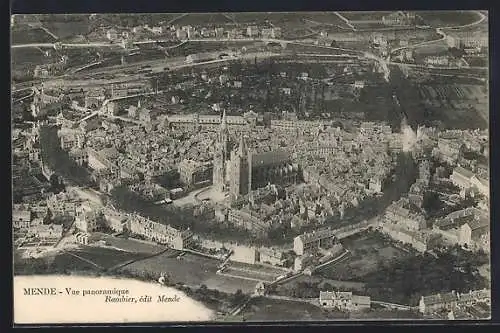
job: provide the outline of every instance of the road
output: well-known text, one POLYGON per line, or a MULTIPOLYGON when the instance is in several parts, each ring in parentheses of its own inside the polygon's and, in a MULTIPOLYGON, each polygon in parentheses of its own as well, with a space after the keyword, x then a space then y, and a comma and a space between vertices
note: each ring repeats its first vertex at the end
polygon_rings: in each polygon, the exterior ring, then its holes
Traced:
MULTIPOLYGON (((45 88, 54 88, 63 87, 67 89, 73 87, 80 87, 100 85, 109 85, 117 83, 136 82, 140 80, 149 80, 144 74, 133 74, 117 78, 109 79, 101 79, 83 78, 79 80, 77 79, 70 79, 66 76, 61 76, 44 81, 45 88)), ((256 58, 260 59, 280 55, 280 53, 264 52, 258 53, 251 53, 224 59, 219 59, 195 63, 185 63, 184 61, 172 62, 165 61, 164 59, 149 61, 152 73, 157 73, 164 72, 164 68, 167 67, 171 70, 175 70, 187 68, 196 67, 212 64, 221 63, 242 59, 252 60, 256 58)), ((125 68, 113 68, 112 72, 104 71, 102 73, 110 74, 114 72, 123 72, 125 68)), ((136 63, 138 64, 131 66, 137 68, 143 66, 145 63, 136 63)))
POLYGON ((451 29, 456 30, 477 25, 485 21, 487 17, 479 11, 474 11, 481 17, 477 21, 464 25, 454 26, 442 27, 436 28, 436 33, 442 37, 435 40, 427 41, 416 44, 403 47, 399 47, 391 50, 388 54, 392 54, 395 52, 405 49, 413 49, 428 45, 446 40, 447 34, 443 30, 447 29, 451 29))
POLYGON ((341 20, 345 22, 345 24, 349 26, 353 31, 354 31, 358 30, 352 25, 348 19, 343 16, 338 12, 334 12, 341 20))
POLYGON ((13 103, 17 103, 29 98, 33 97, 34 93, 34 89, 28 88, 24 90, 26 90, 31 89, 31 92, 27 95, 18 99, 14 100, 13 103))
POLYGON ((61 44, 55 43, 40 43, 18 44, 14 44, 10 47, 14 49, 19 48, 31 48, 35 47, 42 48, 55 48, 57 44, 65 48, 85 48, 104 47, 119 46, 119 44, 114 43, 92 42, 87 43, 59 43, 61 44))

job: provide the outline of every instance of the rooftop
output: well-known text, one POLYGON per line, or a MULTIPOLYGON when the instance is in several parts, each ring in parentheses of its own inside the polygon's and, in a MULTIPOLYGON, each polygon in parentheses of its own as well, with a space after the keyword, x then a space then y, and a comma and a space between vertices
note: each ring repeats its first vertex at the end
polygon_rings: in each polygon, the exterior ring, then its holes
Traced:
POLYGON ((252 154, 252 167, 257 167, 277 165, 290 160, 290 155, 288 151, 282 150, 277 150, 255 154, 252 154))

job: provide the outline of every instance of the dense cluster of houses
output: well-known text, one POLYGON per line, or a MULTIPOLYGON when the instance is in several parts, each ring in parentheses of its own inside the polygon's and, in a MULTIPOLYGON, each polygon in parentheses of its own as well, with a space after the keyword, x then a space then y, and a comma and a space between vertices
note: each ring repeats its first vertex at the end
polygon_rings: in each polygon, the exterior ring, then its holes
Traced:
POLYGON ((475 305, 477 303, 483 303, 490 304, 491 300, 491 291, 487 289, 483 289, 481 290, 476 290, 465 293, 460 293, 453 291, 446 293, 426 296, 422 296, 419 302, 419 311, 424 314, 428 314, 442 310, 452 310, 458 307, 462 307, 475 305))

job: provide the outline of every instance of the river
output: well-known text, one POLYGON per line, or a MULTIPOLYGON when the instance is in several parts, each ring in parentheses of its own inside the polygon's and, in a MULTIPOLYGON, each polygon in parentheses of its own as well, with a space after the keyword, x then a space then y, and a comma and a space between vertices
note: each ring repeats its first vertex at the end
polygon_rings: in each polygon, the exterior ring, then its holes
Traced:
POLYGON ((14 276, 14 323, 19 324, 49 324, 126 323, 183 322, 191 322, 208 321, 214 319, 214 312, 176 289, 158 284, 145 282, 129 279, 121 279, 105 277, 88 277, 53 275, 39 275, 35 276, 14 276), (27 288, 55 288, 54 295, 35 295, 36 291, 31 295, 26 295, 27 288), (98 293, 90 296, 89 292, 98 293), (120 291, 121 295, 116 292, 120 291))

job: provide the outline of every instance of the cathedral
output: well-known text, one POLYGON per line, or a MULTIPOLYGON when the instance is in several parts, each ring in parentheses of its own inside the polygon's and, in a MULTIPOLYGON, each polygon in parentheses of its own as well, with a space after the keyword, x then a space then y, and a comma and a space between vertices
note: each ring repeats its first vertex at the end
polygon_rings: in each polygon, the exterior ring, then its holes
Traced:
POLYGON ((289 152, 282 150, 273 151, 261 153, 254 153, 250 151, 242 134, 238 144, 232 143, 230 139, 225 110, 224 110, 215 148, 213 166, 213 184, 216 191, 223 193, 228 192, 232 201, 248 194, 253 190, 272 184, 286 185, 295 183, 300 180, 300 169, 298 165, 292 162, 289 152))

